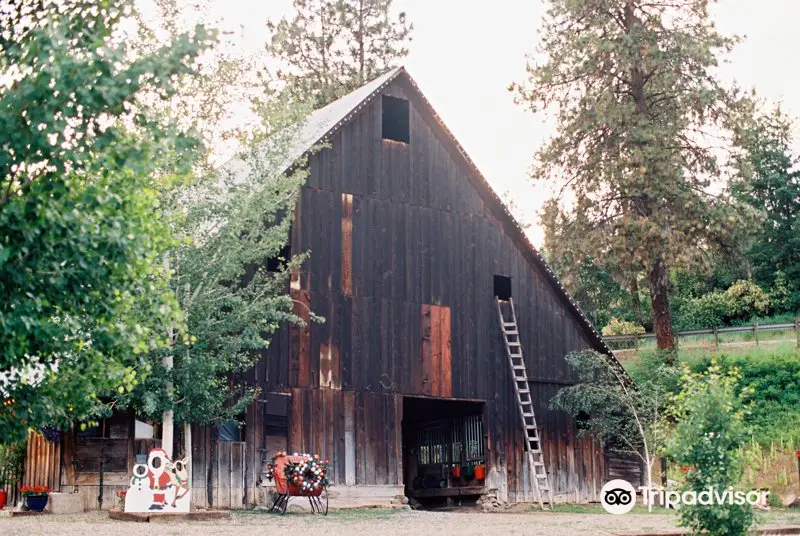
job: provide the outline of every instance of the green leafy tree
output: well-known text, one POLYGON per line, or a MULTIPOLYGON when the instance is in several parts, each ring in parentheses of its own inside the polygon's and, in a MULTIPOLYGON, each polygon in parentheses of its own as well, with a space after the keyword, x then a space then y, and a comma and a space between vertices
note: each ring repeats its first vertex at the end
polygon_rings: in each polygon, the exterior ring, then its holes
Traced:
POLYGON ((741 210, 734 210, 729 194, 711 192, 711 183, 724 177, 717 159, 717 141, 729 133, 731 113, 738 105, 734 94, 719 83, 714 72, 719 57, 730 50, 736 40, 721 36, 708 16, 709 0, 679 0, 667 3, 641 0, 577 1, 550 0, 539 47, 546 58, 540 63, 529 62, 527 82, 511 85, 521 103, 537 111, 553 106, 557 115, 558 133, 537 155, 533 176, 556 181, 562 186, 558 199, 570 228, 571 247, 595 259, 613 259, 624 274, 644 274, 650 294, 652 316, 659 349, 675 347, 668 296, 670 268, 699 264, 712 243, 729 240, 736 235, 741 210))
MULTIPOLYGON (((682 490, 699 493, 711 489, 720 495, 741 483, 743 472, 743 460, 740 448, 746 438, 745 411, 737 387, 739 376, 737 369, 725 373, 715 363, 705 371, 693 374, 686 371, 681 380, 682 388, 673 401, 673 416, 677 421, 674 435, 667 449, 676 463, 689 469, 682 485, 682 490)), ((753 521, 752 507, 748 504, 718 504, 714 501, 711 505, 697 504, 683 504, 679 511, 681 525, 690 529, 693 534, 702 534, 731 536, 748 534, 753 521)))
MULTIPOLYGON (((163 422, 167 443, 174 423, 183 425, 186 452, 191 452, 191 424, 207 424, 224 419, 237 419, 258 394, 248 376, 268 345, 271 336, 283 322, 301 322, 293 312, 294 304, 287 292, 289 274, 298 268, 305 255, 290 256, 285 249, 299 189, 306 175, 301 161, 287 174, 282 173, 291 161, 298 131, 307 113, 306 108, 290 101, 289 93, 277 95, 263 87, 256 93, 257 78, 252 77, 253 59, 229 54, 220 44, 205 55, 202 75, 180 86, 171 100, 150 102, 152 113, 172 120, 178 109, 187 127, 193 128, 208 145, 237 132, 225 130, 229 117, 224 111, 232 106, 231 93, 235 93, 244 104, 249 100, 257 120, 235 138, 239 148, 236 158, 217 169, 206 160, 194 167, 193 177, 179 188, 166 192, 162 199, 176 244, 164 259, 169 269, 170 287, 182 311, 185 332, 176 325, 164 326, 169 346, 150 354, 150 375, 137 389, 119 399, 122 406, 135 408, 139 413, 163 422)), ((157 0, 160 15, 151 21, 140 16, 139 47, 147 50, 159 48, 159 42, 183 31, 183 21, 198 16, 173 0, 157 0)))
POLYGON ((675 368, 658 355, 645 357, 646 365, 639 368, 635 383, 625 374, 612 365, 607 357, 594 351, 589 350, 568 354, 567 360, 575 378, 575 384, 562 389, 551 399, 551 409, 563 411, 584 422, 580 429, 580 433, 590 433, 612 450, 640 458, 645 467, 648 487, 652 487, 652 470, 655 457, 666 445, 668 431, 663 419, 669 399, 675 391, 678 374, 675 368))
POLYGON ((5 402, 0 409, 0 436, 9 441, 25 436, 29 426, 62 425, 92 417, 101 409, 101 397, 134 387, 144 354, 164 344, 159 326, 178 321, 177 304, 169 292, 167 275, 161 267, 161 256, 172 244, 159 196, 173 181, 157 171, 166 156, 177 157, 171 165, 176 174, 190 162, 192 138, 142 112, 138 98, 146 91, 168 98, 181 78, 192 75, 194 60, 211 39, 201 27, 162 47, 157 54, 133 56, 116 32, 121 20, 131 15, 130 3, 18 1, 0 10, 0 141, 0 295, 0 393, 5 402))
POLYGON ((782 281, 788 284, 788 298, 781 312, 800 312, 800 172, 794 169, 798 161, 792 150, 792 134, 793 122, 778 107, 768 114, 761 114, 749 127, 741 131, 737 141, 743 151, 738 160, 739 178, 734 184, 734 191, 737 197, 764 214, 764 220, 747 253, 753 268, 753 275, 756 281, 765 288, 771 288, 782 281))
POLYGON ((401 12, 395 20, 391 15, 392 0, 293 0, 294 17, 268 22, 268 28, 272 34, 272 41, 267 46, 267 53, 281 63, 281 68, 276 71, 275 77, 285 84, 292 96, 298 100, 311 102, 315 108, 319 108, 339 98, 395 66, 408 52, 407 46, 414 26, 407 22, 405 13, 401 12))
POLYGON ((639 302, 638 281, 636 274, 626 277, 622 274, 619 266, 613 259, 606 257, 599 259, 593 258, 583 251, 575 247, 578 242, 571 237, 573 226, 561 211, 554 200, 548 200, 540 213, 540 221, 544 228, 544 241, 543 254, 564 285, 596 327, 602 329, 615 317, 634 321, 640 325, 644 323, 639 302), (628 280, 630 287, 629 294, 620 284, 618 280, 628 280))
POLYGON ((173 411, 177 423, 207 424, 223 419, 236 419, 258 393, 245 376, 268 346, 271 335, 285 322, 302 322, 294 313, 294 304, 287 292, 289 275, 303 261, 304 255, 292 256, 284 249, 288 241, 292 214, 305 173, 302 169, 290 174, 281 174, 299 117, 296 108, 275 102, 273 106, 270 127, 277 131, 269 136, 262 135, 235 160, 217 172, 201 176, 172 200, 174 210, 185 207, 185 216, 174 223, 174 234, 182 239, 179 246, 170 252, 171 286, 185 317, 186 335, 172 337, 170 348, 159 353, 160 358, 168 351, 173 361, 171 368, 163 366, 161 360, 155 360, 154 371, 125 404, 135 406, 144 414, 158 418, 165 411, 173 411), (276 128, 276 121, 286 121, 285 129, 276 128))

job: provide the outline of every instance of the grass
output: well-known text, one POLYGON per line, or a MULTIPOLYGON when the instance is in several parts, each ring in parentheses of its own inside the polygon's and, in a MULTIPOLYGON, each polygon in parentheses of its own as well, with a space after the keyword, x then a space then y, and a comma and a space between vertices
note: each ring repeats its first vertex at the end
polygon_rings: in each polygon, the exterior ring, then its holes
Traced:
MULTIPOLYGON (((544 511, 544 513, 558 513, 581 514, 597 514, 608 515, 601 505, 597 504, 556 504, 552 511, 544 511)), ((628 514, 637 515, 674 515, 676 511, 654 506, 652 512, 645 506, 636 505, 628 514)), ((534 506, 528 511, 533 512, 543 512, 539 508, 534 506)))

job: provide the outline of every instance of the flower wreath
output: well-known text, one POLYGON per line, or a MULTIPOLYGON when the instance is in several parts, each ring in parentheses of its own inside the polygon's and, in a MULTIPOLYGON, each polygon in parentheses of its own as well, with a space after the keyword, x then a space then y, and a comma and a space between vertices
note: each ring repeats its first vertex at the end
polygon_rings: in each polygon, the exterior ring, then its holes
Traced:
POLYGON ((299 487, 302 492, 311 492, 328 485, 327 473, 329 462, 320 460, 318 455, 311 456, 307 454, 303 454, 304 460, 298 463, 290 463, 286 465, 285 474, 287 481, 299 487))
POLYGON ((270 461, 267 465, 265 471, 262 472, 263 477, 270 481, 274 480, 275 474, 275 470, 276 460, 287 455, 287 453, 283 451, 279 451, 272 457, 270 461))

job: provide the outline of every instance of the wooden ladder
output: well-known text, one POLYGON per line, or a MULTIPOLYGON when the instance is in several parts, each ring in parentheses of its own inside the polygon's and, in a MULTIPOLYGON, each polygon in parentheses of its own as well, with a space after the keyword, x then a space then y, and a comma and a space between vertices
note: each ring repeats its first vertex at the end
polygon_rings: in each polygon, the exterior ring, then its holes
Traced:
POLYGON ((497 298, 496 301, 500 324, 503 333, 505 346, 515 390, 523 432, 525 436, 526 456, 536 499, 543 510, 546 502, 552 510, 553 505, 552 492, 547 473, 529 385, 516 317, 513 299, 507 301, 497 298), (504 308, 509 312, 504 314, 504 308))

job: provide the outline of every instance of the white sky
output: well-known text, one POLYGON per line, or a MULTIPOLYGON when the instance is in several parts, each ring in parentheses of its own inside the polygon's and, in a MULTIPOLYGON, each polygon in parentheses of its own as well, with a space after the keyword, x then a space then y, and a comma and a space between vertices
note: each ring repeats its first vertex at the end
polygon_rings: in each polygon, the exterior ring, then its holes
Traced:
MULTIPOLYGON (((540 245, 543 237, 536 223, 536 214, 548 192, 546 185, 532 186, 528 171, 535 152, 554 132, 553 122, 544 116, 537 116, 515 104, 507 88, 511 82, 524 79, 525 53, 534 51, 539 26, 546 7, 542 0, 394 0, 394 9, 405 12, 415 27, 409 55, 404 64, 439 114, 498 193, 509 191, 520 209, 523 221, 534 224, 528 232, 535 244, 540 245)), ((730 63, 722 67, 723 77, 746 87, 755 87, 759 94, 770 101, 782 101, 784 110, 794 116, 800 115, 800 61, 793 53, 796 49, 796 26, 800 11, 800 0, 721 0, 713 12, 721 32, 746 37, 729 58, 730 63)), ((228 29, 242 29, 246 46, 260 47, 266 39, 265 20, 291 14, 291 0, 213 0, 214 17, 220 17, 228 29)))

